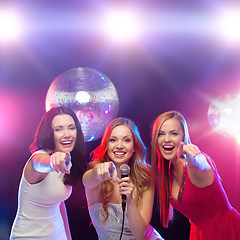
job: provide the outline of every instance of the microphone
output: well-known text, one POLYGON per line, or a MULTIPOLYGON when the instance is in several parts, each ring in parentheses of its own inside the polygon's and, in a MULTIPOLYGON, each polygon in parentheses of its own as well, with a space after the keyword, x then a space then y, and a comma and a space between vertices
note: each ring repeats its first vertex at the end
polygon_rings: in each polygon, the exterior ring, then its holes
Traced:
MULTIPOLYGON (((124 164, 120 166, 121 179, 122 178, 127 177, 130 172, 130 167, 126 164, 124 164)), ((125 211, 126 205, 126 195, 123 194, 122 197, 122 207, 123 211, 125 211)))

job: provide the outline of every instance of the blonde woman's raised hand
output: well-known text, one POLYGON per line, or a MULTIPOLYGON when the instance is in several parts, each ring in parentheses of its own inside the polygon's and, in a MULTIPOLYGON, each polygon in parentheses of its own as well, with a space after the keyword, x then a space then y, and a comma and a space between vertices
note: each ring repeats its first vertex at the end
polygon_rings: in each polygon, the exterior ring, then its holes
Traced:
POLYGON ((206 186, 212 183, 213 179, 213 173, 212 168, 207 159, 205 156, 196 145, 192 144, 184 145, 182 142, 179 146, 177 153, 179 161, 184 161, 188 167, 189 168, 195 171, 193 175, 192 173, 192 177, 191 181, 196 183, 197 186, 206 186), (202 170, 206 170, 205 172, 202 170))
POLYGON ((101 163, 97 164, 94 168, 94 172, 95 170, 98 179, 102 181, 109 180, 111 180, 116 181, 117 173, 116 167, 114 163, 112 162, 103 162, 105 163, 101 163))
POLYGON ((197 157, 195 156, 201 153, 201 152, 199 148, 195 145, 193 144, 189 144, 185 145, 183 144, 185 143, 181 142, 178 148, 177 153, 178 158, 182 160, 183 158, 186 162, 186 155, 188 155, 194 158, 197 157))
POLYGON ((187 145, 183 145, 183 153, 187 154, 193 157, 197 157, 195 156, 201 153, 200 149, 195 145, 193 144, 189 144, 187 145))

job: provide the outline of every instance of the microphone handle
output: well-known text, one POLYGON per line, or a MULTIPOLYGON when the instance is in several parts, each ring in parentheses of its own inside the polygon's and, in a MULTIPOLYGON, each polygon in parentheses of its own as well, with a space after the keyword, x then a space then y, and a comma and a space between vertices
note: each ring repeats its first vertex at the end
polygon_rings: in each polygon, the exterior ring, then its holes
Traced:
MULTIPOLYGON (((123 194, 122 197, 122 207, 123 211, 125 211, 126 205, 126 198, 127 198, 125 194, 123 194)), ((128 175, 121 175, 121 178, 128 177, 128 175)))

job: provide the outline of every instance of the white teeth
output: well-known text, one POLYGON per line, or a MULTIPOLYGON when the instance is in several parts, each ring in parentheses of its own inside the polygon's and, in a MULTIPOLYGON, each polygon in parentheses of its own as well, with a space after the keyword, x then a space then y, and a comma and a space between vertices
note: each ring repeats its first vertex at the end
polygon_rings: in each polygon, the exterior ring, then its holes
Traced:
POLYGON ((174 146, 163 146, 163 149, 166 151, 171 152, 174 148, 174 146))
POLYGON ((70 144, 71 144, 71 141, 68 141, 64 142, 60 142, 65 145, 70 144))
POLYGON ((122 152, 115 152, 116 155, 124 155, 124 153, 122 152))

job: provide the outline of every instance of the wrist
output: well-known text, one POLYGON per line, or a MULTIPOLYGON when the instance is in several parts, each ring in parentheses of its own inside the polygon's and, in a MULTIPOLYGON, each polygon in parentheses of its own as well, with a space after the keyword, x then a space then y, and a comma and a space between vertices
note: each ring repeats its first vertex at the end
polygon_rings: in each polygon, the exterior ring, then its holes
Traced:
POLYGON ((127 196, 127 197, 126 201, 128 205, 133 204, 134 203, 135 205, 135 201, 132 195, 131 195, 127 196))
POLYGON ((55 171, 54 166, 53 168, 52 157, 50 157, 49 160, 49 168, 53 171, 55 171))
POLYGON ((94 166, 92 170, 93 178, 97 181, 102 181, 102 179, 98 173, 97 168, 98 170, 97 166, 98 165, 94 166))

